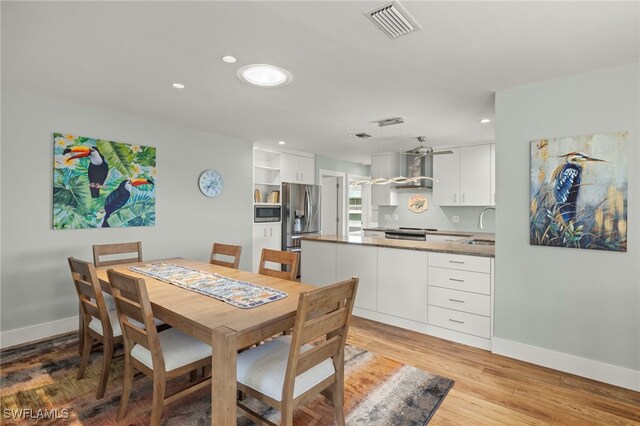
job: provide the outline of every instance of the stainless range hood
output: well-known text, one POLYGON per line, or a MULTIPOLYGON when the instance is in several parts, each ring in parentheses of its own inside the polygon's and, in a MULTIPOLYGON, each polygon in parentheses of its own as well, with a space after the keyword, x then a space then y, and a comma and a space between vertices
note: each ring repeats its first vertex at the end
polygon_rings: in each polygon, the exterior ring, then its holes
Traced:
MULTIPOLYGON (((414 177, 422 176, 433 177, 433 155, 417 155, 412 151, 408 151, 405 153, 401 153, 401 168, 403 176, 410 178, 414 177)), ((393 186, 393 188, 400 189, 412 189, 433 188, 433 181, 426 179, 420 179, 417 183, 397 185, 393 186)))

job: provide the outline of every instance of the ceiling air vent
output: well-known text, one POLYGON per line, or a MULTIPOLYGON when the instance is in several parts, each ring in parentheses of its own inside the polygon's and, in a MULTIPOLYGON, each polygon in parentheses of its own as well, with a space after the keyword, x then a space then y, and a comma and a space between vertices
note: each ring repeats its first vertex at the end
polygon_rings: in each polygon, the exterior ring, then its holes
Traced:
POLYGON ((365 12, 364 13, 372 22, 390 38, 394 39, 398 37, 422 28, 398 1, 392 1, 365 12))
POLYGON ((372 136, 364 132, 360 132, 362 133, 358 133, 354 134, 354 136, 360 139, 364 139, 371 138, 372 136))

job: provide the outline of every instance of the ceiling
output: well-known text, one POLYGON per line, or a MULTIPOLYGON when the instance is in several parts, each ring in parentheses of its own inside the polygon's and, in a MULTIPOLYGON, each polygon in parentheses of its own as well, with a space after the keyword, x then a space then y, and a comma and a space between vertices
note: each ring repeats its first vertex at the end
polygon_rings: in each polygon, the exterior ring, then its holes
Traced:
POLYGON ((2 2, 2 86, 97 106, 121 112, 269 144, 286 141, 286 147, 357 162, 368 162, 372 152, 407 150, 417 145, 416 136, 428 136, 427 146, 461 145, 494 140, 494 123, 480 124, 480 118, 494 118, 494 92, 501 89, 638 62, 640 49, 640 2, 402 2, 406 9, 422 26, 422 30, 391 40, 361 13, 384 1, 209 2, 2 2), (291 85, 275 89, 248 87, 235 76, 236 69, 249 63, 270 63, 285 68, 295 76, 291 85), (371 122, 395 116, 403 117, 406 123, 382 128, 371 122), (364 141, 347 135, 363 131, 375 137, 364 141), (224 54, 239 58, 235 65, 220 61, 224 54), (182 91, 170 87, 173 81, 187 85, 182 91))

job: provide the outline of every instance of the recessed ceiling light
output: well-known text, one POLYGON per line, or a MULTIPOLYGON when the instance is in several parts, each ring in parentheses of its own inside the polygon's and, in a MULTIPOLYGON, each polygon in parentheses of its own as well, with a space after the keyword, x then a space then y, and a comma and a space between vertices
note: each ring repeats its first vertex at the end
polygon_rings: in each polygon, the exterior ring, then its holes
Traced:
POLYGON ((222 57, 222 60, 227 63, 233 63, 237 62, 237 59, 235 57, 228 55, 222 57))
POLYGON ((251 64, 238 69, 237 76, 245 83, 260 87, 278 87, 290 83, 292 76, 289 72, 279 67, 267 64, 251 64))
POLYGON ((480 120, 480 124, 481 123, 485 124, 491 122, 491 120, 487 118, 484 118, 480 120))
POLYGON ((279 145, 283 145, 287 142, 283 141, 279 141, 278 143, 279 145))
POLYGON ((184 84, 178 83, 173 83, 172 86, 173 87, 177 89, 183 89, 185 88, 184 84))

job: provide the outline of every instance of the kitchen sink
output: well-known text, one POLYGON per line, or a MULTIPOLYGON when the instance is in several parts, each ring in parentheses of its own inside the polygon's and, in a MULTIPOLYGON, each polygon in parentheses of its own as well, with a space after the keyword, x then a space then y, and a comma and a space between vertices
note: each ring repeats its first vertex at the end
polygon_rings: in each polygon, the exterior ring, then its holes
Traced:
POLYGON ((477 245, 495 245, 495 241, 494 240, 480 239, 472 239, 463 242, 464 244, 477 245))

